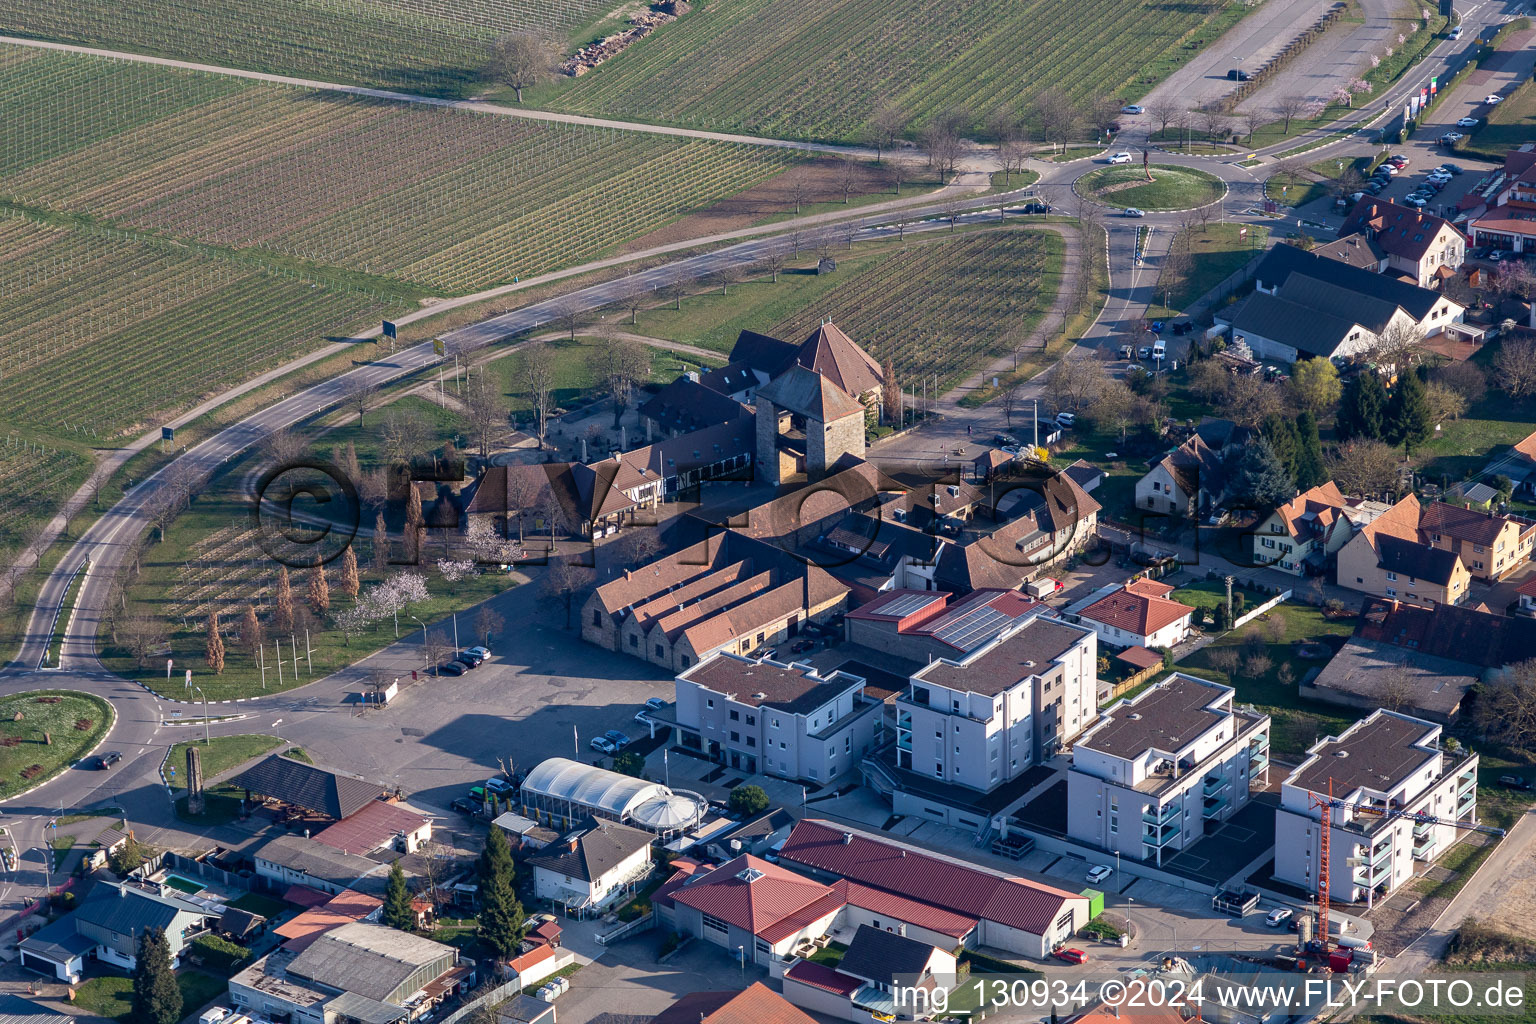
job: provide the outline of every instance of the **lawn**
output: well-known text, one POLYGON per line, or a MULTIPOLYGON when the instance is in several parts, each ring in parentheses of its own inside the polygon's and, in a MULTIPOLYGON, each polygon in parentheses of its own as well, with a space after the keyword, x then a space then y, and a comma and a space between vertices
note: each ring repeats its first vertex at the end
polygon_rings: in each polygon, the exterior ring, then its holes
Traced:
MULTIPOLYGON (((579 334, 575 343, 564 337, 543 343, 554 360, 554 381, 553 400, 557 408, 568 408, 593 396, 600 382, 591 360, 605 344, 601 338, 579 334)), ((532 417, 532 405, 526 383, 526 355, 520 350, 485 363, 486 370, 498 380, 514 417, 532 417)), ((698 369, 705 361, 691 355, 681 355, 659 348, 646 348, 650 358, 650 382, 659 384, 673 381, 685 368, 698 369)), ((614 313, 608 319, 620 329, 645 334, 643 326, 627 327, 627 317, 614 313)), ((709 365, 724 365, 723 357, 709 365)))
MULTIPOLYGON (((74 1005, 79 1009, 97 1016, 126 1022, 130 1021, 132 994, 132 979, 126 976, 113 975, 90 978, 77 987, 74 1005)), ((184 1012, 190 1014, 217 997, 227 989, 227 981, 196 970, 184 969, 175 975, 182 995, 184 1012)))
POLYGON ((1076 191, 1087 198, 1112 207, 1133 207, 1153 211, 1174 211, 1195 208, 1215 202, 1225 193, 1225 186, 1218 177, 1199 170, 1169 165, 1152 164, 1149 169, 1153 178, 1151 182, 1146 181, 1146 172, 1136 164, 1103 167, 1087 172, 1073 184, 1076 191))
MULTIPOLYGON (((1165 301, 1161 314, 1166 319, 1189 307, 1233 273, 1245 266, 1256 254, 1264 251, 1269 231, 1265 226, 1213 223, 1202 227, 1190 226, 1178 232, 1170 246, 1186 248, 1188 255, 1188 270, 1182 272, 1170 267, 1160 278, 1159 282, 1165 301)), ((1160 314, 1148 311, 1152 317, 1160 314)))
MULTIPOLYGON (((1460 418, 1446 423, 1422 446, 1414 452, 1414 458, 1427 478, 1437 482, 1444 479, 1452 483, 1468 478, 1476 478, 1491 459, 1494 449, 1515 444, 1536 429, 1536 402, 1512 399, 1504 392, 1490 387, 1485 398, 1471 408, 1460 418)), ((1497 343, 1481 346, 1471 360, 1488 372, 1498 348, 1497 343)))
POLYGON ((212 737, 211 744, 205 744, 200 736, 197 740, 176 743, 172 748, 167 763, 168 772, 174 769, 167 777, 185 786, 186 751, 195 745, 200 750, 203 775, 206 782, 281 745, 284 741, 277 737, 257 734, 212 737))
POLYGON ((1518 90, 1503 102, 1491 110, 1485 124, 1479 128, 1468 130, 1468 136, 1455 152, 1475 157, 1503 162, 1505 153, 1530 141, 1536 133, 1536 88, 1527 87, 1518 90))
POLYGON ((230 902, 229 906, 238 909, 261 915, 270 921, 292 910, 293 906, 281 900, 276 899, 257 893, 245 893, 238 898, 230 902))
POLYGON ((1267 178, 1264 185, 1264 197, 1285 206, 1300 207, 1326 196, 1329 191, 1328 183, 1317 181, 1306 175, 1281 171, 1267 178))
MULTIPOLYGON (((1235 688, 1237 701, 1251 704, 1272 717, 1272 744, 1276 758, 1293 762, 1321 737, 1338 734, 1357 718, 1334 705, 1303 699, 1297 693, 1297 682, 1309 668, 1322 666, 1326 662, 1298 659, 1293 646, 1302 641, 1320 641, 1335 652, 1355 629, 1353 620, 1327 621, 1317 607, 1287 601, 1269 613, 1268 620, 1283 618, 1283 630, 1262 618, 1231 632, 1183 659, 1177 666, 1179 670, 1235 688), (1229 655, 1220 652, 1237 654, 1240 662, 1230 671, 1220 663, 1229 655), (1254 657, 1268 660, 1268 665, 1248 662, 1254 657)), ((1175 592, 1174 598, 1201 607, 1214 607, 1215 587, 1224 597, 1224 587, 1214 581, 1203 581, 1175 592)), ((1247 597, 1249 608, 1262 599, 1250 593, 1247 597)))
POLYGON ((824 947, 818 949, 807 958, 812 962, 818 963, 828 967, 836 968, 847 951, 847 945, 834 941, 829 943, 824 947))
POLYGON ((0 697, 0 795, 7 796, 30 789, 50 779, 97 745, 109 730, 113 720, 112 710, 104 700, 84 693, 60 690, 36 690, 0 697))

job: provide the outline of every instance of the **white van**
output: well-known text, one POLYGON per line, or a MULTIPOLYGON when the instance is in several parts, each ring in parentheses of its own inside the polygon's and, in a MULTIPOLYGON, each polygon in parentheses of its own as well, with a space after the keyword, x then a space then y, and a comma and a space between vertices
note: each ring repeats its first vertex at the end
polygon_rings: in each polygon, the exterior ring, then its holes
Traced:
POLYGON ((1165 358, 1166 353, 1165 344, 1160 338, 1152 345, 1152 359, 1159 360, 1165 358))
POLYGON ((218 1024, 226 1019, 230 1015, 230 1010, 221 1006, 216 1006, 209 1009, 200 1015, 198 1019, 199 1024, 218 1024))

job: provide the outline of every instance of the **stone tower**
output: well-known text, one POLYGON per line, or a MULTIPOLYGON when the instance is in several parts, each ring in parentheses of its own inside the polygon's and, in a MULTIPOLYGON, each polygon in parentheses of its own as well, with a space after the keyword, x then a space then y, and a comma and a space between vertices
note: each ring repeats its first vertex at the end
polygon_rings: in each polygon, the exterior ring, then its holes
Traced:
POLYGON ((186 750, 186 782, 188 791, 187 810, 189 814, 202 814, 205 802, 203 777, 199 747, 195 743, 186 750))
POLYGON ((864 458, 865 406, 822 375, 796 364, 756 391, 755 404, 757 443, 757 476, 779 485, 801 477, 814 481, 825 475, 829 467, 846 454, 864 458))

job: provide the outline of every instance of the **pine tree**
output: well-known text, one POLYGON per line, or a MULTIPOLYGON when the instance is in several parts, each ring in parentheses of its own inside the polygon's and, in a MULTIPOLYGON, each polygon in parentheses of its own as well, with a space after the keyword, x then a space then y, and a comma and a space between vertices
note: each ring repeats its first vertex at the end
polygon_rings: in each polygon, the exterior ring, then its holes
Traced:
POLYGON ((328 584, 323 566, 317 564, 311 568, 309 579, 307 599, 310 606, 317 616, 324 617, 330 609, 330 597, 328 584))
POLYGON ((1269 441, 1288 476, 1295 477, 1297 460, 1301 443, 1297 431, 1296 423, 1289 418, 1276 414, 1267 418, 1262 430, 1264 437, 1269 441))
POLYGON ((893 359, 887 358, 882 368, 882 403, 887 423, 899 428, 902 424, 902 401, 900 387, 896 376, 893 359))
POLYGON ((177 1024, 182 1015, 182 996, 173 970, 169 944, 162 929, 146 928, 138 937, 135 950, 135 966, 132 977, 132 1010, 130 1018, 138 1024, 177 1024))
POLYGON ((207 635, 205 651, 207 665, 216 674, 222 674, 225 663, 225 646, 221 636, 217 613, 208 615, 207 626, 207 635))
POLYGON ((1324 459, 1317 419, 1310 411, 1303 411, 1295 423, 1295 432, 1298 443, 1297 454, 1292 473, 1297 488, 1304 491, 1316 487, 1330 478, 1324 459))
POLYGON ((293 619, 293 599, 290 579, 287 566, 280 566, 273 598, 273 609, 270 617, 274 628, 279 634, 291 631, 293 619))
POLYGON ((492 827, 480 859, 480 888, 479 937, 497 956, 506 957, 516 953, 523 931, 524 912, 513 887, 513 867, 510 850, 504 833, 498 828, 492 827))
POLYGON ((1406 372, 1400 375, 1387 403, 1384 424, 1385 439, 1391 444, 1404 446, 1405 456, 1428 438, 1432 429, 1431 413, 1424 383, 1415 372, 1406 372))
POLYGON ((410 895, 402 868, 398 860, 391 864, 382 911, 382 922, 389 927, 404 931, 412 931, 416 922, 410 895))
POLYGON ((389 543, 387 527, 384 512, 377 512, 371 545, 373 567, 375 571, 382 574, 387 570, 389 562, 389 543))
POLYGON ((1379 377, 1374 371, 1368 368, 1361 371, 1352 378, 1344 390, 1337 419, 1337 433, 1342 441, 1356 438, 1379 439, 1383 436, 1384 415, 1387 398, 1379 377))
POLYGON ((358 596, 361 584, 358 564, 354 547, 349 544, 342 556, 338 588, 346 596, 354 599, 358 596))
POLYGON ((254 605, 248 605, 242 619, 241 628, 241 639, 253 658, 257 657, 257 652, 264 642, 264 629, 259 619, 254 605))
POLYGON ((1251 503, 1256 508, 1271 509, 1291 499, 1296 493, 1295 484, 1287 474, 1269 441, 1261 436, 1255 442, 1244 447, 1239 455, 1232 477, 1232 487, 1235 494, 1251 503))

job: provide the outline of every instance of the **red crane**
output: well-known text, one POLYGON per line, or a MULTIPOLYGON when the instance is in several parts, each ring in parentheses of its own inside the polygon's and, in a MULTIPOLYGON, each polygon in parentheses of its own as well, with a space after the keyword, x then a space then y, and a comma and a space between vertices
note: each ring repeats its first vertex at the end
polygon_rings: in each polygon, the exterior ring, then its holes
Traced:
POLYGON ((1333 799, 1333 781, 1331 776, 1328 781, 1328 796, 1326 800, 1309 793, 1311 806, 1320 808, 1321 833, 1320 838, 1320 864, 1318 878, 1318 899, 1319 907, 1317 940, 1325 954, 1331 950, 1329 934, 1330 844, 1332 809, 1338 802, 1333 799))

